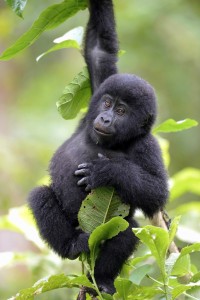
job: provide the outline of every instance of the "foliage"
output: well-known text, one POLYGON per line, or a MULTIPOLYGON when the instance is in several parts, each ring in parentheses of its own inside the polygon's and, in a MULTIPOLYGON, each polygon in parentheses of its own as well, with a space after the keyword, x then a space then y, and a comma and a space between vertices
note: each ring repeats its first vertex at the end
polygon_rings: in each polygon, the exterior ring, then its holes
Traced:
POLYGON ((9 48, 1 55, 0 59, 7 60, 13 57, 18 53, 33 44, 40 36, 44 31, 56 28, 58 26, 72 16, 78 12, 78 11, 86 8, 86 0, 68 0, 61 3, 53 5, 49 7, 44 11, 41 14, 37 20, 33 24, 31 28, 16 41, 14 45, 9 48))
POLYGON ((103 188, 98 188, 90 193, 82 203, 78 216, 79 224, 83 231, 90 233, 97 227, 102 224, 104 224, 111 220, 114 217, 119 216, 124 217, 128 216, 129 210, 129 205, 122 203, 119 197, 115 191, 112 187, 101 187, 103 188))
MULTIPOLYGON (((102 214, 101 218, 93 220, 89 223, 83 216, 91 213, 92 206, 100 203, 98 199, 100 191, 96 191, 86 199, 80 212, 79 219, 82 227, 88 232, 92 232, 89 241, 90 253, 88 257, 83 254, 81 258, 86 268, 90 272, 93 283, 89 281, 85 275, 80 276, 60 274, 46 277, 36 282, 33 287, 21 291, 11 299, 31 299, 40 294, 60 288, 79 288, 83 285, 95 289, 99 299, 132 300, 165 299, 169 300, 176 299, 181 295, 186 295, 186 292, 200 286, 200 273, 191 262, 191 254, 200 250, 200 243, 195 243, 189 246, 183 247, 180 254, 173 253, 168 256, 168 248, 174 238, 179 222, 178 218, 173 219, 169 232, 149 225, 132 230, 146 247, 146 252, 143 256, 130 259, 127 263, 125 272, 115 280, 116 293, 113 297, 108 295, 101 295, 95 282, 94 273, 95 261, 99 252, 99 246, 103 240, 111 238, 127 228, 127 222, 119 216, 125 217, 128 210, 119 204, 119 199, 114 198, 112 190, 104 192, 101 188, 101 203, 104 207, 99 208, 102 214), (110 198, 109 206, 103 205, 107 203, 106 198, 110 198), (155 267, 160 271, 154 276, 155 267), (185 275, 188 280, 185 284, 183 281, 185 275)), ((0 59, 7 60, 13 57, 21 51, 34 43, 44 31, 55 28, 79 11, 87 7, 87 1, 81 0, 68 0, 45 9, 27 32, 18 39, 14 45, 9 48, 1 55, 0 59)), ((65 89, 57 104, 58 109, 64 119, 74 119, 82 109, 86 109, 91 93, 87 70, 84 68, 65 89)), ((0 217, 0 229, 6 229, 22 233, 25 237, 33 242, 39 250, 47 254, 47 249, 39 237, 30 213, 26 207, 12 209, 7 216, 0 217)), ((173 176, 170 181, 171 185, 171 202, 188 192, 200 194, 199 187, 200 173, 199 169, 189 168, 181 171, 173 176)), ((177 122, 171 119, 161 124, 154 129, 153 134, 181 131, 197 125, 196 121, 188 119, 177 122)), ((38 57, 39 60, 45 55, 53 51, 70 47, 81 50, 82 38, 77 40, 77 30, 74 30, 54 46, 38 57)), ((26 1, 7 0, 6 1, 20 17, 27 2, 26 1)), ((165 157, 169 157, 168 150, 160 139, 165 157)), ((13 256, 13 261, 19 260, 19 256, 13 256)), ((183 241, 187 242, 187 236, 183 236, 183 241)), ((187 209, 183 204, 182 209, 187 209)), ((197 202, 195 208, 199 207, 197 202)))
POLYGON ((62 49, 67 48, 75 48, 80 49, 82 43, 84 30, 83 32, 83 27, 80 26, 71 30, 62 36, 63 37, 56 38, 53 42, 57 44, 48 50, 43 53, 37 57, 36 61, 39 61, 41 58, 49 53, 62 49))
POLYGON ((91 90, 89 78, 89 75, 86 68, 84 68, 65 88, 62 95, 57 103, 58 110, 64 119, 68 119, 75 118, 80 111, 82 109, 86 108, 89 102, 89 101, 91 94, 91 90))
POLYGON ((195 120, 187 119, 179 121, 176 122, 175 120, 171 119, 169 119, 160 125, 156 127, 153 131, 154 135, 155 134, 162 132, 166 133, 169 132, 176 132, 191 128, 191 127, 195 126, 199 125, 198 124, 195 120))
MULTIPOLYGON (((196 243, 192 245, 182 248, 181 253, 172 253, 168 256, 168 249, 176 233, 180 217, 176 217, 171 224, 169 232, 165 231, 164 229, 148 225, 141 228, 132 229, 137 237, 146 245, 149 250, 148 255, 143 256, 130 259, 127 263, 126 268, 126 272, 115 280, 116 293, 111 297, 110 295, 100 294, 94 278, 94 271, 95 261, 98 256, 100 244, 106 239, 111 238, 127 228, 128 223, 120 217, 114 217, 109 221, 101 225, 94 229, 89 239, 90 255, 82 254, 81 260, 83 261, 93 280, 92 284, 85 275, 71 275, 59 274, 46 277, 38 281, 30 288, 21 290, 17 295, 11 298, 12 300, 16 299, 18 300, 31 299, 40 294, 57 289, 66 288, 80 288, 82 285, 94 289, 99 294, 98 299, 125 300, 129 299, 146 300, 157 299, 158 296, 168 300, 175 300, 180 295, 187 295, 186 292, 196 287, 200 287, 200 272, 194 269, 190 260, 190 254, 200 250, 200 243, 196 243), (157 278, 151 275, 156 263, 160 273, 157 278), (141 283, 146 280, 146 284, 141 283)), ((20 213, 21 209, 17 209, 22 221, 26 222, 30 218, 20 213)), ((36 238, 35 242, 38 246, 38 241, 36 238)), ((191 299, 198 299, 194 297, 191 299)))
POLYGON ((5 0, 7 3, 13 10, 18 16, 22 17, 22 13, 26 5, 27 1, 28 0, 5 0))

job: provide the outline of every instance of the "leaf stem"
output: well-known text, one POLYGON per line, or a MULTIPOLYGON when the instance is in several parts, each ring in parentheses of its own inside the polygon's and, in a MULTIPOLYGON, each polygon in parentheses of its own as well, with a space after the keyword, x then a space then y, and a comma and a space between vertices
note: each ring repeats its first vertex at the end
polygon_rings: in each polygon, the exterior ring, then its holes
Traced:
POLYGON ((167 300, 171 300, 172 298, 171 299, 171 294, 169 292, 170 288, 166 282, 165 279, 165 277, 163 277, 163 282, 158 281, 152 277, 150 275, 146 274, 146 277, 150 279, 156 283, 160 285, 164 288, 163 292, 165 293, 166 299, 167 300))
POLYGON ((191 299, 198 300, 199 300, 199 299, 185 292, 183 294, 189 298, 191 299))
POLYGON ((86 274, 85 273, 84 263, 81 259, 82 272, 82 275, 86 274))
POLYGON ((148 274, 146 274, 146 277, 150 279, 156 283, 162 286, 163 284, 163 283, 155 279, 148 274))
POLYGON ((94 285, 96 289, 96 293, 97 292, 100 299, 103 300, 103 298, 100 292, 97 284, 93 273, 92 271, 90 274, 94 285))

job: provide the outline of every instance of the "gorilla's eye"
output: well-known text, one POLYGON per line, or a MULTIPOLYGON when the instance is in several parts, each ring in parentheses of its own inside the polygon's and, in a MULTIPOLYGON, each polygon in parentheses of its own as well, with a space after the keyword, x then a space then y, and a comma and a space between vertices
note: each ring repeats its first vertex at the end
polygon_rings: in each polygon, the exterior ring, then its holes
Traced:
POLYGON ((125 108, 123 107, 118 107, 116 110, 117 114, 121 116, 125 114, 125 108))
POLYGON ((104 105, 106 108, 110 108, 111 106, 111 100, 107 99, 104 101, 104 105))

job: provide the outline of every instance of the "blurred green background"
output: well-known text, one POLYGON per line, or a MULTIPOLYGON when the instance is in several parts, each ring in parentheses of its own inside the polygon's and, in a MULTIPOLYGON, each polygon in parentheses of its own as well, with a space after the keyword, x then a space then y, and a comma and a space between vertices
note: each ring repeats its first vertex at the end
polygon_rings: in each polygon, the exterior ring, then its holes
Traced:
MULTIPOLYGON (((28 192, 47 174, 48 162, 56 148, 72 133, 78 120, 67 121, 63 120, 57 111, 55 104, 61 94, 64 87, 82 68, 84 61, 79 52, 73 49, 62 50, 49 54, 36 63, 36 57, 52 46, 52 41, 69 30, 80 25, 85 26, 89 14, 85 11, 79 13, 57 29, 45 32, 35 44, 10 61, 6 62, 0 62, 0 216, 7 214, 10 207, 20 206, 26 203, 28 192)), ((149 81, 155 88, 157 93, 159 110, 158 123, 170 118, 181 120, 189 117, 200 121, 200 86, 199 82, 200 74, 200 4, 198 0, 125 0, 115 0, 117 27, 121 49, 127 51, 119 60, 119 68, 121 72, 134 73, 149 81)), ((21 234, 7 230, 0 230, 0 253, 18 252, 19 259, 8 259, 8 264, 0 255, 0 299, 6 299, 20 289, 30 286, 42 276, 65 271, 69 274, 75 268, 79 272, 79 265, 71 262, 62 264, 60 259, 52 255, 45 249, 42 255, 36 256, 41 250, 34 245, 21 234), (27 252, 30 256, 23 256, 27 252)), ((17 17, 6 5, 2 0, 0 4, 0 53, 9 46, 24 32, 28 29, 44 8, 59 1, 34 1, 30 0, 24 12, 24 20, 17 17)), ((190 130, 179 133, 162 135, 170 141, 170 150, 171 162, 169 168, 170 176, 187 167, 200 168, 199 150, 200 142, 199 126, 190 130)), ((199 201, 199 195, 186 195, 169 207, 173 214, 181 203, 199 201)), ((191 223, 191 214, 185 215, 182 222, 189 226, 198 227, 200 223, 200 211, 191 223)), ((56 292, 56 299, 61 299, 65 299, 65 292, 56 292)), ((55 296, 52 292, 48 299, 55 299, 55 296)), ((198 234, 195 241, 200 241, 198 234)))

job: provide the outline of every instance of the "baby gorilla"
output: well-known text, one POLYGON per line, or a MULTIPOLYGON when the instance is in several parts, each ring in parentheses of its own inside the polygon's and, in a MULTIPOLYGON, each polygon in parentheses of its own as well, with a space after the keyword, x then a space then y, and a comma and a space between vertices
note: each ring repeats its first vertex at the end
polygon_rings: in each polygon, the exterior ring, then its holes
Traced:
POLYGON ((91 190, 103 186, 113 186, 123 202, 130 205, 129 215, 125 218, 129 223, 129 228, 103 244, 95 266, 95 278, 100 289, 105 292, 111 294, 115 293, 114 280, 119 273, 123 264, 135 249, 137 243, 137 239, 130 228, 138 226, 133 217, 136 208, 140 208, 149 219, 157 212, 164 207, 168 195, 167 176, 163 164, 159 147, 155 139, 150 132, 156 117, 156 100, 153 88, 144 80, 134 75, 118 74, 116 66, 118 47, 116 35, 112 0, 90 0, 90 17, 86 34, 85 59, 89 70, 93 93, 88 112, 73 135, 59 148, 51 160, 50 167, 51 182, 50 186, 37 187, 30 193, 29 202, 39 228, 42 237, 54 251, 64 258, 75 259, 83 252, 89 252, 88 242, 89 234, 82 231, 79 227, 77 216, 82 202, 91 190))

